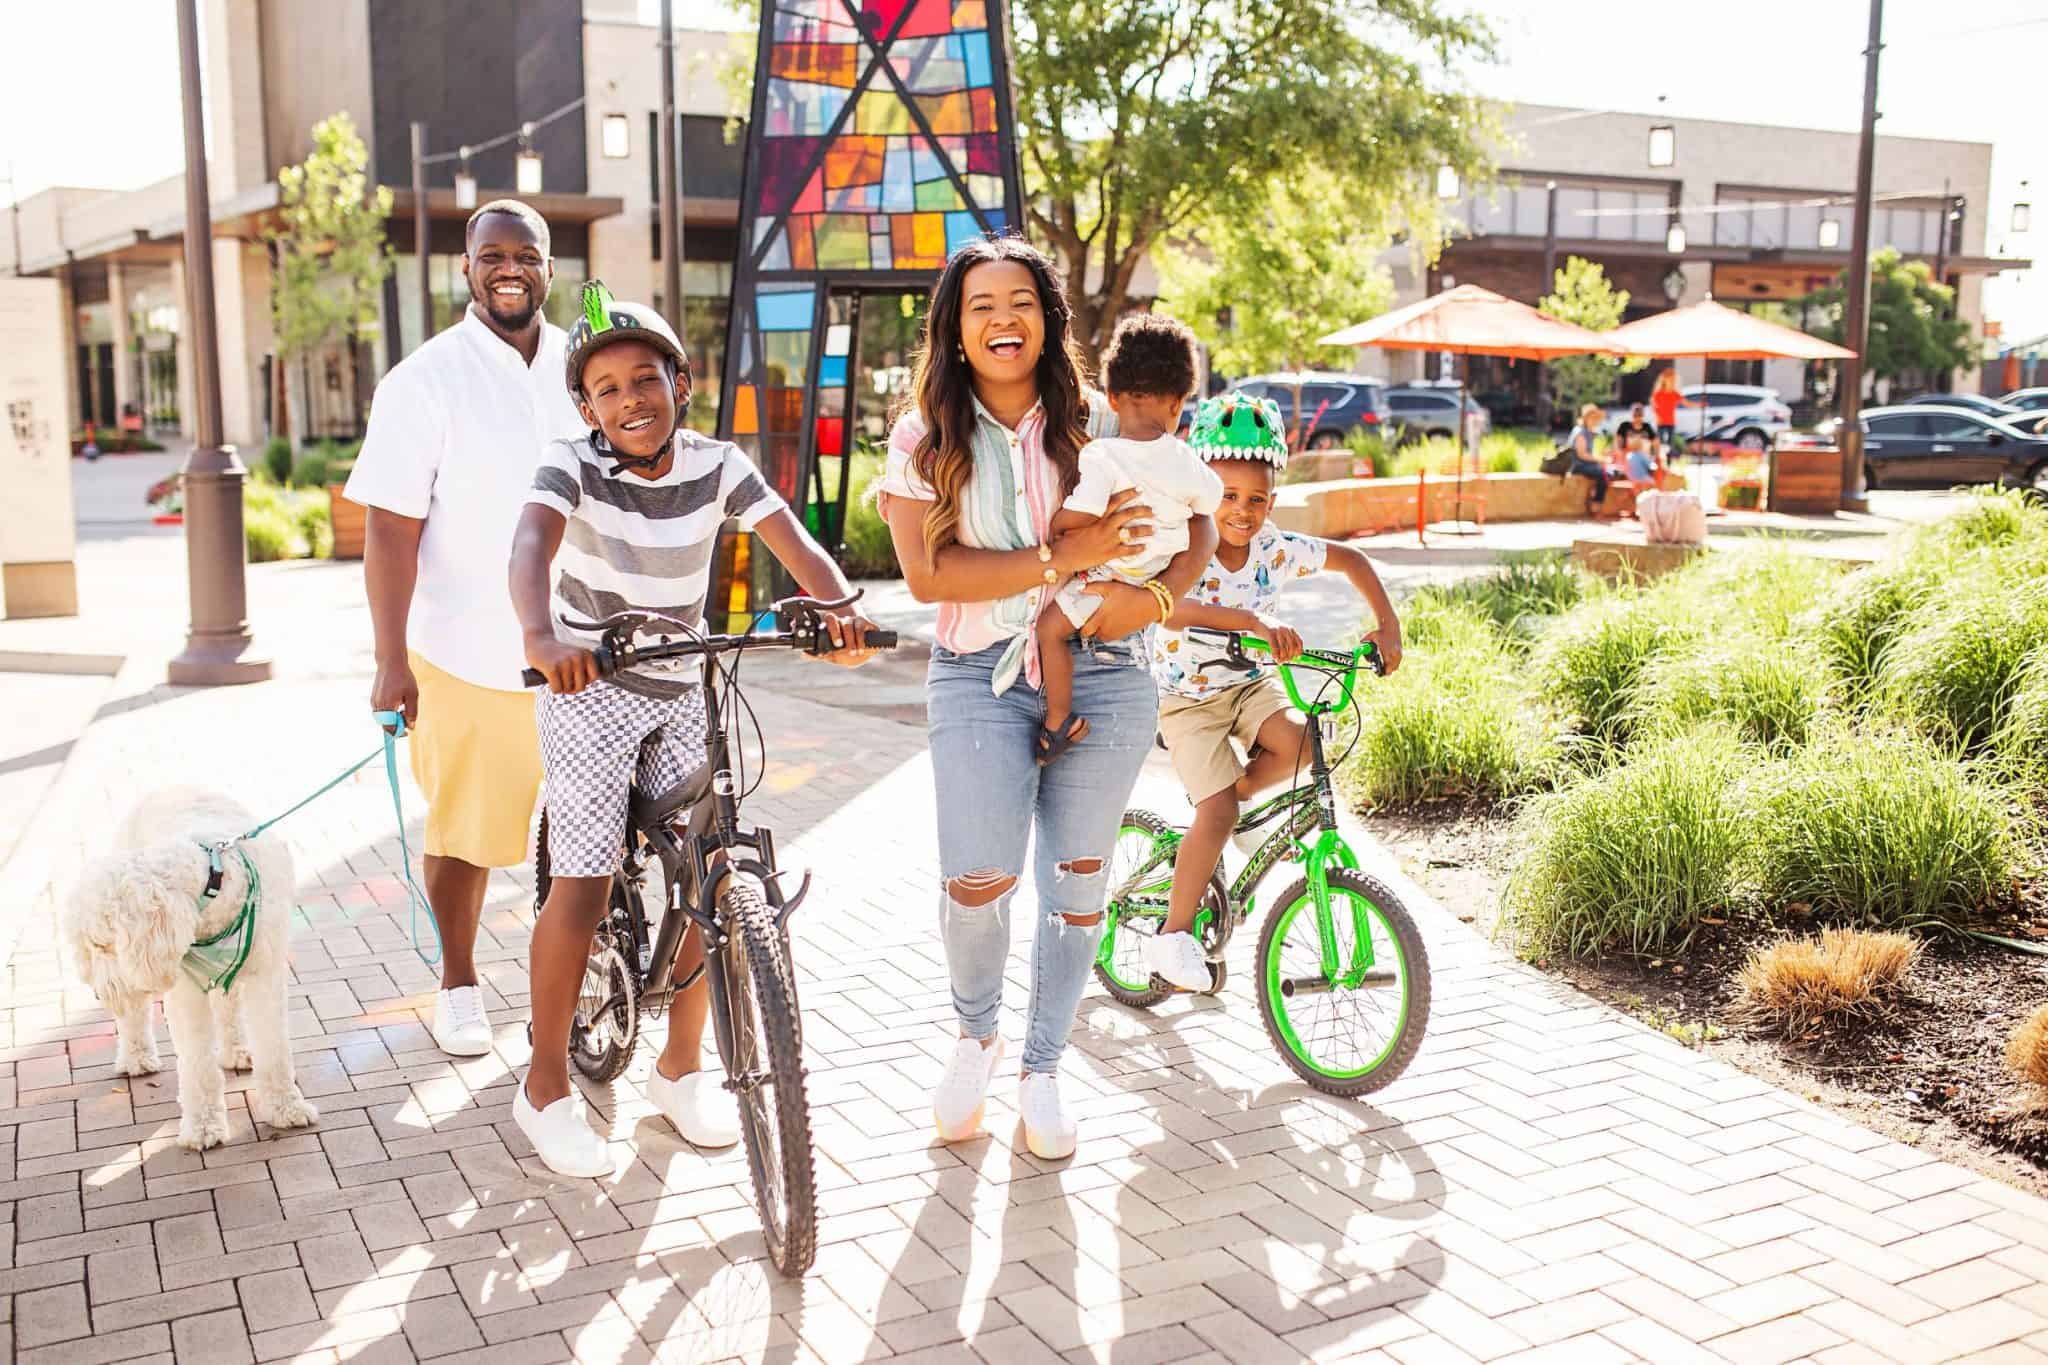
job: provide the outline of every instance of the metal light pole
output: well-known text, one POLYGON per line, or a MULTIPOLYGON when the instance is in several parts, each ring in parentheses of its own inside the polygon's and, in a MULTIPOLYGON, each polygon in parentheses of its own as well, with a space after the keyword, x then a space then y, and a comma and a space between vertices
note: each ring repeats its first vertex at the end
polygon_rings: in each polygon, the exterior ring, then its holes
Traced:
POLYGON ((1866 61, 1865 84, 1850 258, 1847 266, 1844 343, 1854 354, 1840 363, 1841 391, 1839 395, 1842 501, 1845 510, 1862 510, 1867 507, 1863 478, 1863 439, 1859 424, 1868 326, 1869 268, 1879 65, 1882 25, 1882 0, 1871 0, 1866 61))
POLYGON ((657 152, 660 158, 658 189, 659 228, 663 263, 664 306, 678 335, 686 335, 681 287, 681 213, 679 189, 676 115, 674 104, 674 51, 672 0, 660 0, 660 127, 657 152))
MULTIPOLYGON (((1546 222, 1542 261, 1542 280, 1538 295, 1538 302, 1555 288, 1555 261, 1557 245, 1556 220, 1558 186, 1555 180, 1546 182, 1546 222)), ((1552 403, 1546 363, 1538 361, 1538 429, 1544 432, 1549 432, 1552 415, 1552 403)))
POLYGON ((186 171, 185 272, 197 439, 183 472, 191 624, 186 647, 167 667, 173 684, 212 685, 258 682, 271 677, 271 662, 256 653, 247 618, 242 491, 245 471, 233 447, 224 444, 217 345, 209 189, 205 153, 196 0, 178 0, 178 18, 186 171))
POLYGON ((429 271, 429 223, 425 174, 425 125, 415 120, 410 126, 411 139, 415 253, 419 285, 419 301, 421 324, 420 344, 433 337, 432 292, 429 271))

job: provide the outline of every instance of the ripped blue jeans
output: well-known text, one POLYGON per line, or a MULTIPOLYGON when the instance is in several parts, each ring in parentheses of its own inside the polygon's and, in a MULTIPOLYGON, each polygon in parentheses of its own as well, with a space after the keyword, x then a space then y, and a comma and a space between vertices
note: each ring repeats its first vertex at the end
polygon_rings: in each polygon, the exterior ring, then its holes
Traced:
POLYGON ((1065 1047, 1099 941, 1102 923, 1072 924, 1065 916, 1100 916, 1106 900, 1105 868, 1123 812, 1156 731, 1158 693, 1148 672, 1134 664, 1135 637, 1113 643, 1074 643, 1073 711, 1090 723, 1089 733, 1046 768, 1036 764, 1033 745, 1045 717, 1041 694, 1020 679, 1001 696, 992 695, 991 682, 1002 644, 966 656, 935 648, 928 673, 929 746, 935 773, 942 882, 941 923, 956 1013, 964 1034, 981 1040, 995 1034, 1011 937, 1011 910, 1029 842, 1037 901, 1023 1071, 1054 1072, 1065 1047))

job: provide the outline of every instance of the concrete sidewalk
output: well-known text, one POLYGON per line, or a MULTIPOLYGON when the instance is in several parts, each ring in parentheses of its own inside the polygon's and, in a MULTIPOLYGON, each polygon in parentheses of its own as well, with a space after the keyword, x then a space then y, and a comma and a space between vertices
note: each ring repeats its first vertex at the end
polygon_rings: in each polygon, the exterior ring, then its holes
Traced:
MULTIPOLYGON (((1089 988, 1062 1080, 1085 1125, 1075 1159, 1044 1164, 1023 1150, 1011 1076, 995 1084, 984 1138, 951 1148, 933 1141, 928 1105, 950 1038, 951 1008, 937 939, 933 788, 909 660, 853 675, 761 656, 746 665, 772 759, 748 815, 780 831, 787 864, 815 869, 818 887, 794 922, 823 1218, 818 1268, 791 1284, 765 1266, 742 1153, 701 1154, 678 1140, 642 1096, 651 1047, 618 1083, 586 1092, 611 1127, 616 1173, 602 1181, 559 1180, 537 1164, 509 1115, 523 1065, 530 893, 524 869, 494 879, 481 954, 498 1039, 491 1056, 454 1062, 435 1051, 421 1023, 435 977, 410 951, 389 798, 374 770, 288 822, 301 877, 291 1021, 302 1083, 323 1112, 316 1131, 278 1135, 251 1121, 235 1075, 232 1143, 200 1156, 176 1148, 175 1073, 129 1081, 111 1075, 112 1024, 57 963, 47 882, 61 890, 134 794, 173 780, 213 782, 262 813, 281 809, 376 743, 365 712, 367 630, 349 567, 253 573, 259 627, 282 663, 276 682, 210 693, 159 686, 161 659, 136 652, 75 744, 1 878, 0 907, 19 924, 0 1022, 0 1360, 585 1360, 1423 1360, 2048 1360, 2048 1203, 1926 1157, 1681 1047, 1501 954, 1373 855, 1424 924, 1436 990, 1429 1036, 1411 1072, 1367 1103, 1331 1101, 1297 1084, 1272 1052, 1249 987, 1252 928, 1238 939, 1227 994, 1134 1013, 1089 988)), ((1134 799, 1175 819, 1187 806, 1156 760, 1134 799)), ((1030 974, 1020 933, 1003 1027, 1016 1037, 1030 974)))

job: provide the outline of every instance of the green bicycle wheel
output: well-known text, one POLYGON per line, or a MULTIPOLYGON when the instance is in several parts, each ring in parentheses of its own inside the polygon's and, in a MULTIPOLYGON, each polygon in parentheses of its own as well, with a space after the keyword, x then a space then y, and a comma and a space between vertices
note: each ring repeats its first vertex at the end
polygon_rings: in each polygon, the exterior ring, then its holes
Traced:
POLYGON ((1378 880, 1352 869, 1331 868, 1327 875, 1338 962, 1347 968, 1353 962, 1357 936, 1355 911, 1361 911, 1371 940, 1372 969, 1357 988, 1332 987, 1323 976, 1315 903, 1305 877, 1283 892, 1264 924, 1258 950, 1258 996, 1266 1030, 1285 1063, 1307 1084, 1328 1094, 1350 1097, 1372 1092, 1395 1080, 1420 1048, 1430 1007, 1431 981, 1425 948, 1413 919, 1395 895, 1378 880))
POLYGON ((1164 919, 1163 903, 1170 889, 1172 868, 1170 859, 1137 876, 1152 860, 1162 838, 1174 830, 1164 819, 1148 811, 1132 809, 1124 812, 1109 861, 1109 895, 1103 932, 1094 971, 1110 994, 1122 1004, 1148 1009, 1173 995, 1172 987, 1153 975, 1144 963, 1141 934, 1124 926, 1124 919, 1134 916, 1164 919), (1125 897, 1141 893, 1162 903, 1157 907, 1130 908, 1125 897))

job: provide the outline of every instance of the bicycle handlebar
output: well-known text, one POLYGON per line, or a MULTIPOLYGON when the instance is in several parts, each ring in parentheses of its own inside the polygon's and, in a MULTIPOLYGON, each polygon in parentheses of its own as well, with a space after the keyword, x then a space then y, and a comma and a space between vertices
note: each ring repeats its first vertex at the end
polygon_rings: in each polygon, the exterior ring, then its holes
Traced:
MULTIPOLYGON (((676 618, 640 611, 619 612, 599 622, 563 621, 575 629, 602 629, 603 637, 591 650, 600 677, 610 677, 637 664, 679 658, 773 647, 798 648, 818 657, 838 652, 822 623, 824 612, 850 606, 861 594, 857 591, 844 599, 828 602, 806 597, 792 597, 773 604, 773 613, 793 619, 789 629, 765 634, 704 634, 676 618), (632 635, 646 625, 668 625, 689 637, 673 641, 664 637, 651 644, 634 644, 632 635)), ((894 649, 900 644, 899 632, 877 627, 863 631, 863 646, 872 649, 894 649)), ((522 681, 526 687, 544 686, 548 680, 541 671, 529 667, 522 670, 522 681)))
MULTIPOLYGON (((1379 677, 1385 674, 1385 662, 1372 640, 1362 640, 1353 650, 1346 652, 1306 648, 1292 660, 1275 662, 1292 706, 1307 713, 1314 713, 1317 705, 1302 697, 1292 671, 1299 666, 1330 675, 1343 696, 1342 705, 1325 708, 1340 711, 1353 706, 1352 682, 1361 665, 1379 677)), ((1271 643, 1245 632, 1190 626, 1182 632, 1188 638, 1210 638, 1224 645, 1224 657, 1203 661, 1200 667, 1218 666, 1235 671, 1249 671, 1258 665, 1246 655, 1248 650, 1272 655, 1271 643)))

